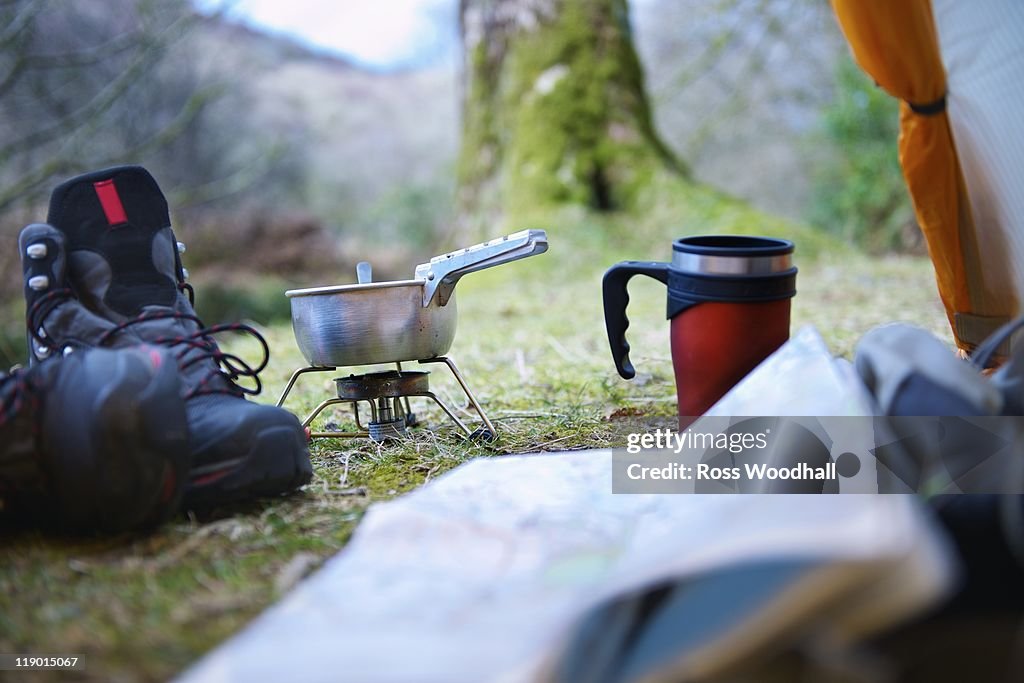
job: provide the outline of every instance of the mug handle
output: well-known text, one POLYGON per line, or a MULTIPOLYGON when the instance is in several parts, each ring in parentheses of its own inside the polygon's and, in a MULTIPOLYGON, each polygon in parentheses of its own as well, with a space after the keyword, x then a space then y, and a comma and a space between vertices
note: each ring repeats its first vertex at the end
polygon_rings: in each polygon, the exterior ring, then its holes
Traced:
POLYGON ((645 275, 667 284, 669 264, 660 262, 626 261, 612 266, 604 275, 602 285, 605 322, 612 355, 618 372, 624 379, 632 379, 636 374, 628 356, 630 347, 625 337, 625 332, 629 325, 626 310, 629 300, 626 283, 635 275, 645 275))

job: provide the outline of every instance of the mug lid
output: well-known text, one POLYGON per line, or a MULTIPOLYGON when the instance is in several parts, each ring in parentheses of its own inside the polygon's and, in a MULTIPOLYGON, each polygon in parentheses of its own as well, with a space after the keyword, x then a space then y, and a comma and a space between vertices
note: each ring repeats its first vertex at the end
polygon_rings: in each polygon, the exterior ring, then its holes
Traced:
POLYGON ((794 250, 794 243, 786 239, 755 236, 731 235, 709 235, 679 238, 673 242, 673 252, 710 256, 745 257, 775 256, 792 254, 794 250))

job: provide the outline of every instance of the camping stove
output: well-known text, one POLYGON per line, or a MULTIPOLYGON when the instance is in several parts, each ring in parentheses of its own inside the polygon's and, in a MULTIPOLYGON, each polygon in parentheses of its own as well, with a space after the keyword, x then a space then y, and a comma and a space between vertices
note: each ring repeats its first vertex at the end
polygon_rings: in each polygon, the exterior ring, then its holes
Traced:
MULTIPOLYGON (((435 402, 468 438, 492 440, 497 432, 466 383, 453 360, 447 356, 417 361, 421 364, 442 363, 447 366, 463 390, 469 402, 483 424, 475 430, 471 430, 448 405, 429 389, 429 371, 405 371, 399 362, 394 370, 336 377, 334 381, 337 396, 325 399, 302 422, 306 429, 326 408, 341 404, 351 404, 357 429, 353 431, 330 430, 310 432, 311 438, 337 438, 368 437, 377 443, 404 438, 410 428, 418 423, 409 401, 413 397, 425 397, 435 402), (364 425, 360 418, 359 403, 365 403, 369 408, 369 421, 364 425)), ((280 408, 301 374, 317 372, 333 372, 338 368, 327 366, 311 366, 295 370, 277 403, 280 408)))

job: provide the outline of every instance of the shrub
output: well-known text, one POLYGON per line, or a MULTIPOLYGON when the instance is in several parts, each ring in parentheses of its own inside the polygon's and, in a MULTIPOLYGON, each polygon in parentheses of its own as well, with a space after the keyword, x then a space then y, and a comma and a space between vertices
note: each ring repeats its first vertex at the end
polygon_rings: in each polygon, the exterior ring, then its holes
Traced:
POLYGON ((222 278, 208 279, 206 275, 193 281, 196 294, 196 308, 198 316, 208 325, 248 320, 263 324, 286 321, 290 318, 290 304, 284 292, 290 287, 289 283, 279 278, 269 277, 222 278))
POLYGON ((265 274, 285 278, 319 276, 338 271, 340 261, 338 238, 316 218, 307 214, 292 212, 277 214, 255 209, 232 212, 209 212, 186 216, 175 224, 175 234, 188 246, 184 260, 190 272, 212 267, 220 272, 265 274))
POLYGON ((848 57, 840 61, 836 71, 836 93, 833 101, 822 113, 822 129, 815 138, 829 149, 814 169, 812 197, 808 218, 811 223, 873 252, 900 251, 918 247, 921 242, 898 160, 897 146, 898 128, 898 102, 873 83, 848 57))

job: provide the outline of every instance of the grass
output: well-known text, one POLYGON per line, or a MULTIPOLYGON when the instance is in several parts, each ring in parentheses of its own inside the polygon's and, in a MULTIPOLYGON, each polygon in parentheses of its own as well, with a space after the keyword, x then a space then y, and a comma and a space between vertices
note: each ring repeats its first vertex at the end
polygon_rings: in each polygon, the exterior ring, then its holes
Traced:
MULTIPOLYGON (((295 495, 219 511, 205 518, 181 517, 151 535, 75 541, 10 530, 0 536, 0 653, 78 653, 88 662, 83 680, 160 681, 178 672, 236 631, 290 588, 296 580, 343 547, 369 504, 402 494, 472 458, 523 452, 603 447, 614 439, 614 424, 621 415, 672 416, 674 392, 664 312, 665 287, 652 281, 632 281, 629 337, 639 377, 627 383, 616 376, 606 342, 601 311, 600 276, 615 260, 669 255, 668 240, 679 227, 607 231, 632 237, 602 238, 602 225, 576 225, 577 229, 552 229, 549 254, 468 277, 458 285, 459 327, 451 353, 499 429, 500 437, 493 445, 465 441, 448 425, 440 411, 422 402, 414 406, 426 425, 401 444, 381 447, 364 440, 317 440, 312 447, 316 476, 312 483, 295 495)), ((850 357, 858 337, 872 326, 895 319, 919 324, 951 340, 937 299, 930 263, 922 258, 871 258, 825 243, 811 256, 800 257, 799 293, 794 302, 794 325, 815 324, 836 353, 850 357)), ((304 364, 286 325, 264 330, 275 355, 263 376, 267 390, 260 400, 273 403, 292 370, 304 364)), ((287 403, 301 417, 331 392, 331 374, 305 376, 287 403)), ((456 385, 435 366, 430 383, 450 404, 463 407, 456 385)), ((256 347, 238 339, 228 345, 244 355, 256 347)), ((350 419, 343 411, 328 418, 344 425, 350 419)), ((70 679, 65 675, 39 675, 36 680, 70 679)))

